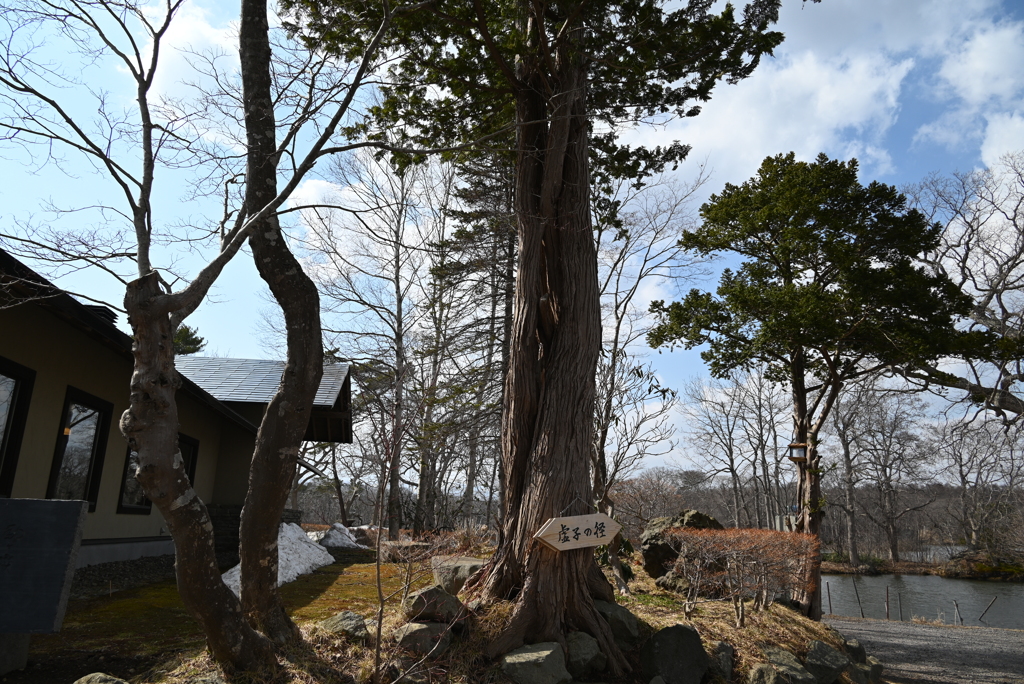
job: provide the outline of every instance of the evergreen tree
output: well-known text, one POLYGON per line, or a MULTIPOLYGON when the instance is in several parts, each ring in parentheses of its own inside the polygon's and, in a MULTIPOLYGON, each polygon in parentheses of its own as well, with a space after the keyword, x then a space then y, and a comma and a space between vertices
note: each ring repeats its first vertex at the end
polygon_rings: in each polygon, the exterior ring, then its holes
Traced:
POLYGON ((206 346, 206 342, 205 338, 199 336, 197 328, 182 324, 178 328, 175 332, 172 341, 175 355, 186 355, 195 354, 203 350, 206 346))
MULTIPOLYGON (((671 116, 694 116, 720 79, 735 82, 749 75, 783 37, 769 28, 777 21, 780 0, 751 0, 739 14, 731 4, 714 13, 708 0, 692 0, 670 11, 663 0, 536 1, 466 2, 437 0, 416 13, 398 18, 386 46, 402 57, 389 74, 376 122, 359 125, 373 140, 402 137, 432 145, 461 144, 515 130, 515 210, 518 238, 515 305, 503 402, 502 455, 504 498, 498 550, 482 577, 483 595, 492 600, 516 597, 517 605, 511 624, 488 648, 492 657, 529 641, 563 641, 571 629, 581 629, 596 637, 614 674, 629 669, 606 623, 596 611, 591 593, 613 597, 587 550, 556 553, 535 542, 532 535, 550 517, 587 513, 592 492, 589 469, 593 440, 596 368, 601 339, 597 261, 590 208, 591 152, 597 150, 626 169, 656 168, 681 160, 689 149, 675 142, 664 149, 626 150, 615 143, 621 126, 671 116)), ((357 0, 299 0, 287 6, 303 10, 302 27, 318 45, 334 45, 342 55, 359 51, 379 20, 372 8, 357 0)))
MULTIPOLYGON (((693 290, 680 302, 651 305, 662 321, 647 337, 652 346, 681 343, 688 348, 708 344, 701 354, 716 377, 725 378, 735 369, 755 369, 763 364, 768 378, 788 382, 792 391, 795 443, 806 444, 806 458, 797 461, 801 531, 818 535, 824 510, 817 436, 847 381, 896 365, 912 367, 963 351, 966 340, 954 327, 954 319, 968 310, 970 301, 947 278, 932 273, 915 260, 939 244, 939 226, 930 224, 920 212, 907 209, 906 199, 892 187, 872 181, 866 188, 857 180, 857 161, 841 162, 820 155, 814 163, 798 162, 793 153, 766 158, 755 177, 738 186, 729 184, 701 208, 702 227, 681 237, 681 245, 703 255, 731 253, 744 259, 737 271, 725 269, 716 294, 693 290)), ((820 593, 817 589, 803 601, 808 616, 820 617, 820 593)))

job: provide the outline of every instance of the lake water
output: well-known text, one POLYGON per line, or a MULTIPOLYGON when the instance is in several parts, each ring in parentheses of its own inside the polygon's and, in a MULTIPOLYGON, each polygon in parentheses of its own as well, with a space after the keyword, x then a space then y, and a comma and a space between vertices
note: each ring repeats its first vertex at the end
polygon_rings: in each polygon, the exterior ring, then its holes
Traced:
POLYGON ((915 617, 955 624, 955 600, 964 626, 981 626, 1024 630, 1024 583, 1013 583, 955 579, 923 575, 888 575, 872 576, 822 575, 822 612, 843 616, 860 617, 857 597, 858 593, 865 618, 886 619, 886 587, 889 594, 889 619, 899 620, 901 602, 903 620, 908 621, 915 617), (998 597, 986 613, 986 608, 994 597, 998 597), (977 619, 985 612, 983 622, 977 619), (831 612, 829 605, 829 594, 831 594, 831 612))

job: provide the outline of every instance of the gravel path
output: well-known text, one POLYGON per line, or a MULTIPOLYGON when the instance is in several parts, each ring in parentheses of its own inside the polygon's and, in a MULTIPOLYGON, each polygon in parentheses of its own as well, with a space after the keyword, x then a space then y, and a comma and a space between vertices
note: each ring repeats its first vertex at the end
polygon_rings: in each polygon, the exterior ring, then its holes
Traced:
POLYGON ((846 618, 826 618, 826 622, 849 639, 857 639, 866 649, 867 653, 879 659, 885 665, 884 680, 898 684, 909 683, 959 684, 972 683, 997 684, 1024 684, 1024 631, 975 627, 961 627, 924 625, 907 622, 846 618))

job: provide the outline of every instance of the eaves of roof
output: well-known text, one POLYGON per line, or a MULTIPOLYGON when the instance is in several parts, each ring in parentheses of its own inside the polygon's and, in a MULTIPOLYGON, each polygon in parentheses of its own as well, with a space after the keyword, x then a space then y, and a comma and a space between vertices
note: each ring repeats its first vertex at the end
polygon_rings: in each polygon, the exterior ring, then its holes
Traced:
MULTIPOLYGON (((46 309, 134 364, 131 337, 60 289, 4 251, 0 249, 0 283, 3 287, 1 294, 15 301, 32 302, 46 309)), ((182 388, 201 402, 252 434, 256 434, 257 427, 180 373, 182 381, 182 388)))

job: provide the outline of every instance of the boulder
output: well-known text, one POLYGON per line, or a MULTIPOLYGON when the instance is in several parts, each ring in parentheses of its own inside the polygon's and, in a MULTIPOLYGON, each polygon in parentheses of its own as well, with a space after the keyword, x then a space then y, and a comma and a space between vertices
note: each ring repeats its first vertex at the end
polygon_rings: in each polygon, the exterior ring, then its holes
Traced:
POLYGON ((809 651, 804 664, 806 669, 814 676, 816 684, 833 684, 851 663, 849 657, 821 641, 816 640, 811 642, 809 651))
POLYGON ((349 529, 357 543, 366 547, 372 547, 376 546, 378 531, 376 527, 366 525, 364 526, 349 528, 349 529))
POLYGON ((655 585, 664 590, 681 594, 685 594, 690 588, 690 582, 684 577, 676 573, 674 569, 670 570, 655 580, 655 585))
POLYGON ((75 681, 74 684, 127 684, 126 681, 105 673, 97 672, 82 677, 75 681))
POLYGON ((641 651, 641 661, 645 678, 661 677, 666 684, 699 684, 708 670, 710 663, 709 658, 702 645, 699 634, 693 627, 678 624, 656 632, 646 643, 641 651))
POLYGON ((852 663, 849 667, 846 672, 853 684, 870 684, 870 667, 865 664, 857 663, 852 663))
POLYGON ((608 623, 617 644, 622 650, 627 651, 635 647, 640 641, 639 623, 636 617, 627 609, 615 603, 610 603, 605 601, 595 600, 594 603, 597 610, 608 623))
POLYGON ((780 684, 780 677, 775 668, 768 664, 764 663, 756 664, 749 672, 747 679, 747 684, 780 684))
POLYGON ((733 669, 735 653, 735 648, 729 643, 723 641, 719 641, 714 644, 710 658, 710 670, 727 682, 732 680, 733 669))
POLYGON ((652 678, 648 684, 666 684, 665 680, 661 677, 659 676, 655 676, 657 677, 652 678))
POLYGON ((403 605, 405 616, 410 620, 445 623, 450 624, 466 618, 469 614, 467 610, 459 600, 438 586, 432 586, 412 593, 407 597, 403 605))
POLYGON ((363 548, 367 547, 359 543, 352 531, 340 523, 335 523, 329 527, 317 541, 322 545, 326 547, 363 548))
POLYGON ((850 639, 845 642, 845 648, 848 655, 853 662, 862 664, 866 663, 866 652, 864 647, 855 639, 850 639))
POLYGON ((872 684, 876 684, 880 682, 884 668, 883 664, 877 659, 868 655, 866 664, 869 668, 869 679, 872 684))
POLYGON ((565 660, 561 645, 556 642, 545 642, 527 646, 511 651, 501 658, 502 671, 517 684, 568 684, 573 680, 565 665, 565 660))
POLYGON ((762 650, 768 659, 769 663, 773 666, 782 678, 792 684, 816 684, 815 677, 804 667, 793 653, 774 645, 763 645, 762 650))
POLYGON ((431 559, 431 565, 435 584, 440 585, 448 594, 457 595, 467 580, 474 574, 482 568, 486 561, 481 559, 461 556, 436 556, 431 559))
POLYGON ((678 552, 666 539, 664 534, 667 530, 682 528, 709 529, 724 529, 722 525, 712 517, 691 509, 681 512, 675 517, 662 517, 651 520, 641 536, 641 551, 644 561, 644 569, 651 577, 656 579, 664 575, 678 556, 678 552))
POLYGON ((363 617, 351 611, 343 611, 319 623, 321 628, 331 633, 343 636, 349 640, 361 642, 368 638, 369 634, 366 623, 363 617))
POLYGON ((393 635, 401 648, 423 655, 429 655, 433 657, 438 657, 444 653, 450 645, 452 639, 450 626, 437 623, 419 623, 411 622, 397 629, 393 635))
POLYGON ((574 678, 583 678, 589 675, 603 671, 607 662, 607 657, 601 650, 596 639, 587 633, 579 631, 569 633, 566 639, 566 661, 567 669, 574 678))

